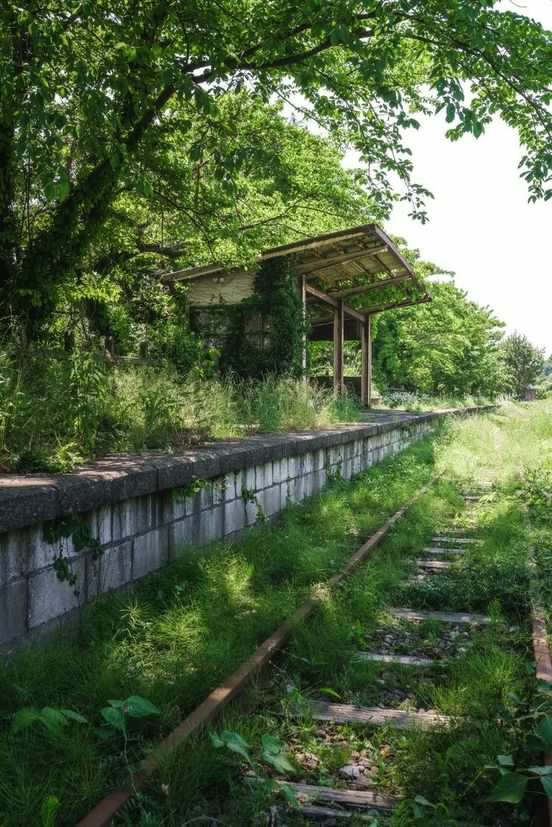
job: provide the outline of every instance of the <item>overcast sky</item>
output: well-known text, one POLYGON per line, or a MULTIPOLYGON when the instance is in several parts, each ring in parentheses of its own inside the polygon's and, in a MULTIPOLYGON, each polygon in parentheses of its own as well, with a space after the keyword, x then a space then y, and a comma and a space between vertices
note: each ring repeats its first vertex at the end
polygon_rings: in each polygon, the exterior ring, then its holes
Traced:
MULTIPOLYGON (((414 153, 415 179, 431 190, 435 198, 429 204, 430 223, 423 225, 410 219, 406 205, 398 205, 386 227, 390 232, 403 236, 411 247, 419 248, 423 257, 456 272, 456 284, 467 290, 470 297, 481 304, 490 305, 506 324, 508 332, 516 330, 525 334, 535 344, 552 353, 552 202, 528 204, 526 184, 519 178, 517 166, 522 153, 515 133, 501 122, 494 124, 477 140, 468 135, 454 143, 444 137, 446 126, 443 119, 423 119, 421 129, 412 133, 409 143, 414 153)), ((537 19, 547 28, 552 30, 552 0, 516 0, 515 9, 537 19)), ((509 0, 503 7, 515 8, 509 0)))

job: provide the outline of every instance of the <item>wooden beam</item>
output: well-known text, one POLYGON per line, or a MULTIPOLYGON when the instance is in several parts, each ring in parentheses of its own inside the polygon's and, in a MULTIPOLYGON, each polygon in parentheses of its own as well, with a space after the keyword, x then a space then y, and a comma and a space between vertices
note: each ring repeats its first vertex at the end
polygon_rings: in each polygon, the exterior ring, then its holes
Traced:
POLYGON ((411 279, 411 275, 407 273, 396 276, 377 281, 371 284, 349 288, 331 293, 330 295, 337 298, 344 298, 348 296, 357 295, 376 289, 392 286, 394 285, 411 279))
POLYGON ((364 322, 365 314, 345 304, 339 299, 333 297, 309 284, 305 283, 305 290, 307 294, 323 302, 331 305, 335 309, 341 307, 342 305, 344 313, 362 323, 364 322))
POLYGON ((334 309, 334 320, 333 324, 334 332, 334 351, 333 355, 334 369, 334 393, 337 395, 342 395, 344 391, 344 306, 342 301, 339 301, 334 309))
MULTIPOLYGON (((321 257, 315 262, 309 263, 299 267, 298 271, 304 275, 322 270, 327 269, 338 264, 353 261, 358 258, 374 256, 379 253, 387 252, 387 248, 382 246, 377 246, 372 249, 368 248, 362 250, 326 257, 328 258, 321 257)), ((383 262, 376 260, 381 269, 387 269, 383 262)))
POLYGON ((368 308, 367 307, 365 313, 372 315, 388 310, 403 307, 425 303, 432 302, 431 296, 426 294, 422 298, 415 300, 411 300, 411 299, 393 303, 385 304, 368 308))
POLYGON ((365 321, 361 328, 361 346, 362 356, 361 379, 361 402, 363 406, 370 407, 371 403, 372 365, 371 319, 368 315, 365 321))

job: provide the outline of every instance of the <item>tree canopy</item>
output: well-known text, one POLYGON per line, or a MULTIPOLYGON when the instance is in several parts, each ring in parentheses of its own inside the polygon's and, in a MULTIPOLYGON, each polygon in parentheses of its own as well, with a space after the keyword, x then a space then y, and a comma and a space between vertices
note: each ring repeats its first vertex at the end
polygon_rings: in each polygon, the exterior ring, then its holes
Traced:
POLYGON ((432 304, 395 311, 389 311, 378 318, 374 347, 374 379, 382 388, 395 387, 410 391, 463 396, 469 394, 493 396, 506 389, 505 376, 498 345, 501 338, 503 325, 489 308, 480 306, 468 299, 466 293, 451 283, 439 282, 431 286, 432 304))
MULTIPOLYGON (((22 0, 7 0, 0 9, 0 259, 4 318, 16 319, 32 336, 52 317, 62 288, 72 282, 124 194, 151 196, 164 177, 158 148, 175 138, 186 153, 177 211, 189 219, 176 240, 185 244, 196 222, 195 201, 207 154, 215 191, 233 191, 244 168, 269 164, 270 137, 245 148, 234 143, 233 128, 241 121, 240 100, 251 118, 257 103, 282 102, 342 148, 354 146, 364 164, 362 175, 376 210, 387 212, 399 181, 416 217, 425 218, 426 189, 412 178, 412 163, 404 133, 417 126, 415 114, 445 112, 452 139, 468 133, 477 137, 496 113, 518 131, 523 149, 520 165, 532 199, 550 196, 551 140, 549 68, 552 61, 552 37, 539 24, 489 0, 304 0, 298 4, 280 0, 192 0, 183 4, 169 0, 22 0)), ((227 224, 228 254, 235 257, 242 232, 239 220, 227 224)), ((249 237, 240 256, 252 254, 249 237)))
POLYGON ((519 399, 523 399, 525 388, 535 382, 545 365, 544 352, 533 345, 526 336, 518 333, 513 333, 504 340, 501 345, 501 354, 506 370, 508 389, 519 399))

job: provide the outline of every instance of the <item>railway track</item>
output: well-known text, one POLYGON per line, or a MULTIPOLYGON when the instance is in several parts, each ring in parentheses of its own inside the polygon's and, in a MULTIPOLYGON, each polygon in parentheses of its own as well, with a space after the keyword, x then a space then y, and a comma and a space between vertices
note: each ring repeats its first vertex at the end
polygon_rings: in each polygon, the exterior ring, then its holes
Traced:
MULTIPOLYGON (((388 609, 382 626, 371 634, 369 644, 355 652, 355 661, 369 663, 374 669, 402 671, 416 681, 436 671, 443 675, 457 657, 466 650, 456 644, 475 637, 495 622, 491 615, 451 606, 421 609, 406 602, 388 609), (434 641, 436 634, 441 636, 443 644, 433 656, 424 651, 424 632, 428 628, 434 641)), ((285 774, 272 775, 271 782, 291 804, 294 817, 299 815, 303 823, 358 823, 383 824, 403 802, 401 795, 390 794, 387 786, 380 786, 372 761, 360 751, 346 764, 335 771, 331 780, 325 772, 316 778, 316 767, 310 767, 304 779, 291 781, 285 774)), ((98 827, 109 824, 124 805, 158 768, 160 757, 175 750, 192 734, 217 717, 227 703, 243 689, 254 674, 264 667, 286 643, 291 633, 319 604, 314 597, 301 607, 232 675, 177 727, 141 765, 128 789, 115 791, 101 802, 79 823, 79 827, 98 827)), ((382 679, 382 698, 370 706, 328 700, 326 692, 303 700, 296 710, 288 703, 288 741, 293 743, 306 722, 319 726, 319 737, 326 740, 341 727, 350 726, 369 733, 381 728, 406 732, 446 732, 461 724, 458 719, 431 708, 412 708, 401 702, 389 703, 382 679)), ((477 507, 486 490, 464 492, 464 528, 450 522, 441 523, 415 562, 415 570, 404 579, 404 595, 419 587, 437 583, 437 579, 454 577, 456 567, 483 543, 478 531, 477 507)), ((327 585, 334 588, 364 560, 408 509, 410 502, 392 516, 353 556, 343 571, 333 577, 327 585)), ((533 640, 537 673, 541 678, 552 682, 552 664, 545 637, 542 614, 536 605, 533 610, 533 640)), ((270 824, 288 825, 285 815, 286 803, 271 808, 270 824)), ((255 785, 259 780, 253 773, 245 773, 243 784, 255 785)), ((430 486, 424 486, 415 499, 422 495, 430 486)))
MULTIPOLYGON (((328 786, 328 778, 322 778, 319 782, 299 783, 278 779, 278 784, 287 789, 295 798, 295 807, 307 821, 319 823, 354 822, 370 821, 375 817, 391 814, 401 802, 401 798, 389 794, 372 779, 373 766, 361 756, 338 770, 339 786, 328 786)), ((458 721, 431 708, 410 710, 381 703, 371 706, 364 706, 329 702, 321 698, 310 701, 308 709, 302 708, 297 716, 332 725, 352 725, 369 730, 382 727, 399 730, 439 731, 456 726, 458 721)), ((416 561, 416 573, 406 580, 406 584, 416 586, 430 578, 452 575, 457 560, 482 543, 475 526, 461 533, 452 526, 442 525, 416 561)), ((428 610, 416 610, 407 605, 390 608, 388 616, 408 632, 408 627, 440 626, 444 635, 447 630, 457 633, 460 628, 469 628, 473 635, 493 622, 490 616, 468 611, 428 610)), ((401 645, 396 652, 387 639, 393 635, 382 635, 386 643, 385 651, 375 646, 368 651, 358 650, 356 657, 387 669, 391 665, 396 669, 413 671, 422 675, 438 666, 449 665, 455 653, 439 659, 416 655, 404 655, 401 645)), ((476 509, 481 495, 471 493, 464 498, 468 514, 476 509)), ((327 733, 321 729, 321 738, 327 733)))

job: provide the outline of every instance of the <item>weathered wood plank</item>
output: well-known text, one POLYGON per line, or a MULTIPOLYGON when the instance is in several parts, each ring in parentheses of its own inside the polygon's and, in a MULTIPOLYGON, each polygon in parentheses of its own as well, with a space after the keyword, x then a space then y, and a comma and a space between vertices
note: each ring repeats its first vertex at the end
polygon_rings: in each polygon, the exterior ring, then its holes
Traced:
POLYGON ((423 549, 424 554, 437 555, 442 555, 440 554, 456 556, 466 554, 466 550, 462 548, 457 548, 431 547, 427 547, 423 549))
POLYGON ((392 810, 400 802, 400 798, 383 796, 372 790, 363 790, 337 789, 301 783, 281 781, 277 781, 278 786, 285 787, 293 792, 299 798, 299 803, 307 806, 311 803, 330 804, 335 804, 361 810, 379 809, 384 810, 392 810))
POLYGON ((361 651, 356 654, 356 658, 362 661, 377 662, 401 665, 408 666, 427 667, 434 665, 435 661, 432 659, 420 657, 378 653, 372 653, 361 651))
POLYGON ((440 571, 449 569, 452 565, 450 561, 438 560, 431 560, 417 559, 416 564, 421 568, 431 571, 440 571))
POLYGON ((456 543, 460 545, 465 545, 474 544, 479 545, 483 544, 483 540, 474 538, 470 538, 455 536, 440 535, 432 537, 431 541, 434 543, 456 543))
POLYGON ((400 709, 371 707, 362 707, 353 705, 328 703, 321 701, 312 703, 311 708, 313 718, 337 723, 356 723, 376 727, 390 726, 397 729, 406 729, 416 727, 423 729, 430 729, 451 724, 449 718, 433 710, 426 710, 422 712, 408 712, 400 709))
POLYGON ((389 609, 391 615, 398 619, 422 622, 428 620, 433 620, 447 623, 477 625, 483 625, 491 623, 491 618, 484 615, 472 613, 433 611, 421 611, 397 608, 389 609))

